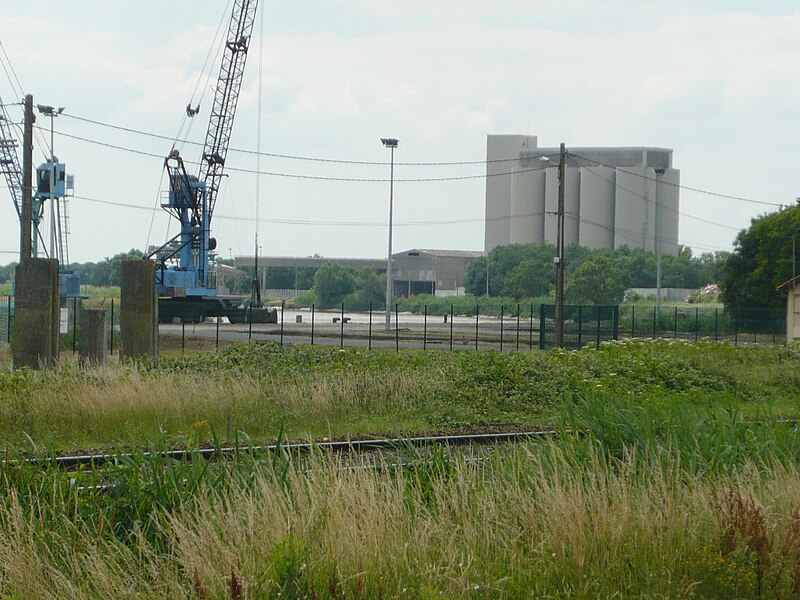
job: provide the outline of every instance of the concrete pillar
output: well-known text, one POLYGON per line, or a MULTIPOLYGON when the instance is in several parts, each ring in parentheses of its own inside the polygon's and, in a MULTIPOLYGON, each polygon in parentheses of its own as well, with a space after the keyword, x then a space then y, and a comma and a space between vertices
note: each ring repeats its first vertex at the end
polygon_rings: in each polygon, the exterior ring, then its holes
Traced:
POLYGON ((80 366, 101 365, 106 363, 107 355, 106 332, 106 311, 102 309, 87 309, 81 308, 79 312, 79 330, 78 334, 79 362, 80 366))
POLYGON ((16 266, 16 276, 14 332, 12 343, 13 368, 28 367, 34 369, 55 364, 58 359, 59 347, 60 301, 59 292, 58 261, 54 259, 25 258, 16 266))
POLYGON ((158 359, 158 306, 155 288, 155 262, 147 260, 122 260, 120 335, 120 356, 124 358, 143 358, 158 359))

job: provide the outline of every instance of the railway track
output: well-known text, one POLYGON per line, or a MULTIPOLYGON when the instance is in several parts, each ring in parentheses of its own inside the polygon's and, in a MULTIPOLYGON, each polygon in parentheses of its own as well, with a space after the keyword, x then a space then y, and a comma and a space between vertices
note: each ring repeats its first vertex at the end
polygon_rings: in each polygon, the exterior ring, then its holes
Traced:
POLYGON ((558 434, 557 429, 541 430, 421 436, 402 438, 362 439, 352 440, 321 441, 207 448, 167 450, 153 452, 84 454, 25 459, 27 463, 45 466, 56 466, 66 469, 73 469, 82 466, 98 466, 122 462, 128 459, 153 457, 178 461, 191 460, 215 460, 242 454, 267 454, 277 452, 302 454, 314 451, 348 453, 355 453, 407 448, 422 448, 436 446, 479 446, 514 443, 551 438, 558 434))
MULTIPOLYGON (((29 464, 72 469, 84 466, 99 466, 123 462, 135 458, 158 458, 179 461, 206 460, 221 460, 240 454, 255 455, 282 452, 293 454, 307 454, 312 452, 357 453, 443 446, 455 447, 509 444, 553 438, 567 431, 554 429, 531 429, 525 430, 438 434, 391 438, 324 440, 304 442, 291 442, 255 445, 190 448, 156 451, 61 455, 52 457, 22 459, 29 464)), ((785 425, 797 429, 800 425, 797 419, 754 420, 750 424, 771 425, 785 425)))

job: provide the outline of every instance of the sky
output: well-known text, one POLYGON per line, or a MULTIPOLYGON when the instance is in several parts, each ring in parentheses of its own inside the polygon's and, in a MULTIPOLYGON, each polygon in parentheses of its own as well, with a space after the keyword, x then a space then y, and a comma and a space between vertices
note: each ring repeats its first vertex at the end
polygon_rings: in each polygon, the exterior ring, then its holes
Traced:
MULTIPOLYGON (((674 149, 673 166, 681 170, 680 242, 698 253, 731 249, 736 235, 752 218, 794 202, 798 195, 800 96, 800 8, 791 1, 631 0, 505 0, 496 4, 479 0, 296 0, 292 3, 261 0, 228 154, 227 173, 211 225, 221 256, 253 254, 256 234, 262 255, 378 258, 387 255, 390 157, 379 138, 395 137, 393 250, 421 248, 483 250, 486 134, 537 134, 541 146, 656 146, 674 149)), ((22 91, 33 94, 35 103, 66 107, 53 126, 55 154, 75 177, 75 197, 70 200, 69 259, 83 263, 164 242, 177 231, 177 223, 158 207, 165 187, 163 160, 181 130, 190 142, 203 142, 218 68, 203 68, 221 21, 226 28, 231 4, 225 0, 120 1, 96 0, 19 2, 0 0, 1 98, 6 105, 20 101, 22 91), (185 105, 200 102, 200 114, 185 125, 185 105)), ((9 192, 0 181, 0 264, 16 260, 19 227, 9 192)), ((42 163, 48 152, 50 120, 39 116, 34 163, 42 163)), ((183 159, 196 163, 202 150, 198 144, 178 143, 183 159)), ((22 120, 21 106, 6 107, 13 119, 22 120)))

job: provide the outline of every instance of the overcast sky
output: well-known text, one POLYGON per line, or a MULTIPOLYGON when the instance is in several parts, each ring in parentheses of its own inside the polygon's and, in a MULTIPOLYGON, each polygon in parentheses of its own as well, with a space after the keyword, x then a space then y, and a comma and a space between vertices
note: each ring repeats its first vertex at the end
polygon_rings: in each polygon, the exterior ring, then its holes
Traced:
MULTIPOLYGON (((300 0, 284 2, 261 1, 230 148, 254 151, 258 144, 259 49, 262 45, 261 151, 269 154, 382 163, 377 165, 332 163, 263 156, 257 208, 255 175, 233 169, 255 170, 255 155, 231 150, 213 226, 221 254, 252 254, 256 224, 263 255, 380 257, 386 254, 390 155, 378 138, 399 137, 396 163, 479 161, 470 165, 396 165, 394 251, 412 248, 483 249, 486 134, 504 133, 537 134, 540 146, 657 146, 671 148, 684 186, 776 204, 791 204, 799 194, 800 10, 790 1, 632 0, 508 0, 493 3, 480 0, 300 0), (279 176, 274 174, 376 180, 352 182, 279 176), (412 181, 473 176, 463 180, 412 181)), ((27 2, 2 1, 0 40, 25 91, 38 103, 67 107, 55 124, 55 153, 76 177, 76 197, 70 201, 70 259, 84 262, 165 241, 177 227, 157 205, 163 184, 163 158, 184 121, 184 106, 206 88, 203 64, 221 19, 226 27, 230 8, 222 0, 27 2), (168 137, 163 139, 91 124, 74 117, 94 120, 168 137), (146 154, 113 149, 93 142, 116 145, 146 154)), ((681 190, 680 242, 700 251, 729 250, 738 229, 773 206, 681 190)), ((19 233, 9 192, 1 182, 0 195, 0 263, 15 261, 19 233)), ((203 141, 213 92, 207 88, 188 139, 203 141)), ((19 100, 19 93, 0 69, 0 97, 7 103, 19 100)), ((186 144, 181 151, 186 160, 197 161, 201 148, 186 144)), ((37 164, 48 152, 41 143, 34 150, 37 164)), ((37 125, 49 130, 49 120, 39 117, 37 125)), ((21 118, 21 108, 12 106, 11 117, 21 118)))

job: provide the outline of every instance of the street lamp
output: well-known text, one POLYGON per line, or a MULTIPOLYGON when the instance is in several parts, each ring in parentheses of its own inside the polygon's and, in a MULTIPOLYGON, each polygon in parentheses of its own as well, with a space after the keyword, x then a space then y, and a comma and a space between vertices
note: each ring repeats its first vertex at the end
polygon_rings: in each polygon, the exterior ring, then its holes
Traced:
MULTIPOLYGON (((554 261, 556 268, 556 279, 554 321, 554 345, 563 349, 564 311, 564 287, 565 253, 564 249, 565 227, 564 217, 565 213, 565 194, 566 160, 567 154, 564 142, 560 144, 558 171, 559 186, 558 190, 556 254, 554 261)), ((544 156, 539 159, 544 162, 551 160, 544 156)))
POLYGON ((50 191, 49 198, 51 202, 50 208, 51 212, 50 254, 51 257, 55 257, 56 218, 56 211, 54 193, 54 185, 56 174, 55 169, 56 159, 54 153, 54 118, 60 116, 66 107, 60 107, 57 109, 52 106, 37 104, 37 110, 44 116, 49 116, 51 121, 50 134, 50 172, 49 181, 50 191))
POLYGON ((394 138, 381 138, 381 141, 384 146, 390 149, 391 154, 390 171, 390 187, 389 210, 388 233, 388 248, 386 278, 385 317, 385 329, 390 331, 391 321, 391 309, 390 304, 393 290, 392 285, 392 228, 393 206, 393 179, 394 151, 397 147, 399 142, 394 138))
POLYGON ((662 251, 662 232, 663 226, 662 222, 663 218, 661 205, 662 180, 666 169, 660 168, 655 169, 656 177, 655 204, 655 224, 654 247, 655 245, 657 267, 656 272, 656 290, 655 311, 657 315, 660 315, 661 301, 662 261, 661 253, 662 251))

